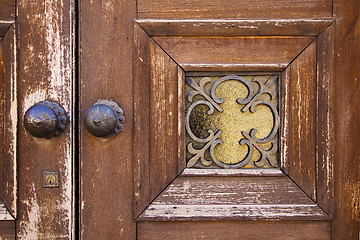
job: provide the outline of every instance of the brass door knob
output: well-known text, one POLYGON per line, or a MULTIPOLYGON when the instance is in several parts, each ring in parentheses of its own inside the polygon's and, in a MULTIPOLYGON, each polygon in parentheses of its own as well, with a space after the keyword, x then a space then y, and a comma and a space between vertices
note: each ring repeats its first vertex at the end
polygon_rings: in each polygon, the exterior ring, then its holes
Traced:
POLYGON ((117 103, 109 100, 100 100, 92 105, 88 110, 85 116, 84 122, 86 127, 90 134, 95 135, 93 136, 104 138, 108 138, 116 135, 123 129, 123 125, 125 121, 125 117, 123 113, 123 110, 119 107, 117 103))
POLYGON ((65 130, 67 119, 66 113, 63 107, 61 107, 57 102, 47 101, 38 102, 27 110, 24 116, 24 126, 27 131, 33 136, 38 138, 42 138, 49 139, 59 136, 65 130))

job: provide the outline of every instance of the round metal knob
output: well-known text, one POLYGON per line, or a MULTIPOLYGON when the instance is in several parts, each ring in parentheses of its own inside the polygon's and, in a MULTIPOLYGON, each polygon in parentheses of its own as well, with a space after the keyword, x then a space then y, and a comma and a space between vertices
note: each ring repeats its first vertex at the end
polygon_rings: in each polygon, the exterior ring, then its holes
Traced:
POLYGON ((29 108, 26 112, 24 116, 24 126, 27 131, 33 136, 39 138, 43 138, 50 139, 60 135, 64 130, 66 126, 67 118, 66 113, 63 107, 56 103, 51 101, 43 101, 37 103, 33 106, 29 108))
POLYGON ((125 121, 125 117, 122 109, 118 105, 118 104, 112 101, 108 100, 100 100, 94 104, 90 107, 85 116, 85 125, 88 131, 94 136, 104 138, 108 138, 116 135, 123 129, 123 125, 125 121))

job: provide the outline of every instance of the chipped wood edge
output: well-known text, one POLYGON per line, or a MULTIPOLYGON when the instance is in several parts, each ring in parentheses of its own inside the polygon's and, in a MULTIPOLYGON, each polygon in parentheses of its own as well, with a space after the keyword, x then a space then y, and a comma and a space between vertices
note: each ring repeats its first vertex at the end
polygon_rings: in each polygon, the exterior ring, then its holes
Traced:
POLYGON ((235 205, 220 205, 216 204, 204 205, 167 205, 163 204, 159 205, 151 204, 136 221, 140 222, 143 221, 185 221, 230 220, 256 221, 259 220, 265 221, 272 220, 288 220, 286 221, 302 220, 319 221, 330 220, 327 214, 316 204, 271 204, 267 205, 263 204, 235 205))
POLYGON ((187 72, 196 71, 205 71, 203 72, 212 71, 230 71, 239 72, 243 71, 250 72, 264 71, 273 72, 279 72, 281 71, 288 66, 288 63, 270 64, 186 64, 181 64, 180 62, 180 66, 187 72))
POLYGON ((286 20, 282 19, 266 20, 236 20, 214 19, 199 20, 191 19, 178 20, 166 19, 137 19, 136 22, 151 36, 231 36, 316 36, 329 26, 334 21, 331 19, 321 19, 315 20, 302 19, 286 20))
MULTIPOLYGON (((10 27, 11 25, 15 23, 15 21, 11 20, 0 20, 0 37, 3 37, 6 33, 10 27)), ((0 40, 1 42, 1 38, 0 40)))
POLYGON ((4 221, 15 220, 14 218, 7 209, 3 203, 0 203, 0 221, 4 221))
POLYGON ((7 163, 7 168, 4 169, 5 173, 4 183, 2 183, 5 188, 2 198, 10 213, 15 217, 17 217, 17 199, 18 195, 17 178, 17 158, 18 114, 17 83, 18 61, 18 45, 17 30, 14 24, 12 25, 3 39, 5 48, 4 50, 5 58, 5 80, 4 84, 5 88, 4 117, 4 124, 2 144, 6 150, 4 153, 4 159, 7 163))
POLYGON ((247 176, 251 177, 260 176, 272 176, 276 177, 283 176, 287 176, 279 169, 270 169, 272 168, 266 169, 203 169, 187 168, 181 173, 180 177, 193 177, 200 176, 198 177, 211 176, 232 176, 230 177, 239 176, 247 176))

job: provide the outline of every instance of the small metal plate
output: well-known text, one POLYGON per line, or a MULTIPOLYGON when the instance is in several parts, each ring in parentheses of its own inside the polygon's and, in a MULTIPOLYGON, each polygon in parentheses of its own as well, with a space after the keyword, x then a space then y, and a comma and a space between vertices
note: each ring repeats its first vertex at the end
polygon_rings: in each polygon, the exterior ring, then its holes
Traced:
POLYGON ((59 187, 59 171, 43 171, 43 187, 46 188, 50 188, 59 187))

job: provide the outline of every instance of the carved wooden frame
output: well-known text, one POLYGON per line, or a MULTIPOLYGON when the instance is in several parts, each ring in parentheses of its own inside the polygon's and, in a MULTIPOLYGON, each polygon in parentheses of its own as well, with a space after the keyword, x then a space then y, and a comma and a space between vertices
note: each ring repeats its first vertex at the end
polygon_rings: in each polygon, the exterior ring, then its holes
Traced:
MULTIPOLYGON (((154 200, 169 189, 177 177, 212 176, 216 175, 227 176, 287 176, 299 186, 316 204, 309 212, 309 220, 329 220, 332 214, 333 196, 332 150, 327 147, 332 137, 326 134, 333 124, 328 109, 331 99, 331 90, 332 50, 332 20, 311 20, 302 22, 302 26, 292 27, 291 21, 260 21, 256 23, 260 30, 253 30, 246 28, 235 28, 231 31, 227 30, 229 26, 244 26, 250 23, 243 21, 223 21, 215 26, 209 21, 197 21, 199 28, 191 27, 194 22, 182 21, 150 20, 137 20, 135 24, 134 85, 134 168, 135 175, 134 184, 134 218, 138 221, 183 221, 191 218, 178 215, 173 210, 171 217, 165 215, 164 209, 149 213, 149 209, 154 211, 154 200), (185 169, 184 156, 184 84, 186 71, 253 71, 282 72, 281 94, 281 171, 270 172, 256 171, 252 173, 242 170, 223 172, 185 169), (283 34, 285 29, 290 29, 289 37, 283 34), (270 31, 265 27, 269 24, 274 27, 270 31), (233 54, 241 53, 242 59, 233 54)), ((213 220, 244 219, 241 217, 221 217, 209 218, 213 220)), ((285 220, 304 220, 295 215, 285 220)), ((210 220, 200 214, 196 219, 201 220, 210 220)), ((264 219, 257 216, 246 220, 264 219)))

